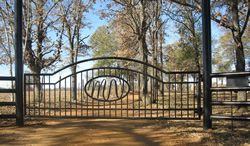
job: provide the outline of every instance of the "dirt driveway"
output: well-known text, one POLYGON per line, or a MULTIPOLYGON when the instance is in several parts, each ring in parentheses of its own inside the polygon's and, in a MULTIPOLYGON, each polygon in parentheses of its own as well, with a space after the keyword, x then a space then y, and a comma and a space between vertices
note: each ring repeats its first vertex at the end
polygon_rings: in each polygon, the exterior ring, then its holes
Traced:
POLYGON ((0 145, 92 145, 147 145, 151 146, 170 145, 220 145, 250 145, 250 129, 249 125, 242 130, 238 129, 233 131, 228 128, 204 131, 202 128, 202 120, 194 121, 190 121, 146 120, 138 120, 116 119, 52 119, 35 119, 26 119, 24 127, 20 127, 14 126, 14 121, 0 121, 0 145))

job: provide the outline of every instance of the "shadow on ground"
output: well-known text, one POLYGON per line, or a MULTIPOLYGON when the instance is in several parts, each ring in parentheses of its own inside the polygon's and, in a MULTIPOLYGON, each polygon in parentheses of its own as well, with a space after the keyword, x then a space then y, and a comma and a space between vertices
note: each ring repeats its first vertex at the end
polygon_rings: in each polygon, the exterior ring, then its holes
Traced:
POLYGON ((5 122, 1 121, 0 128, 0 144, 7 145, 26 145, 30 144, 47 145, 148 145, 152 146, 167 145, 214 145, 219 143, 225 145, 246 145, 250 143, 249 138, 249 127, 242 128, 246 130, 233 131, 228 129, 221 129, 205 131, 202 128, 202 121, 184 121, 150 120, 138 120, 116 119, 61 119, 26 119, 24 127, 13 126, 14 122, 10 121, 5 122))

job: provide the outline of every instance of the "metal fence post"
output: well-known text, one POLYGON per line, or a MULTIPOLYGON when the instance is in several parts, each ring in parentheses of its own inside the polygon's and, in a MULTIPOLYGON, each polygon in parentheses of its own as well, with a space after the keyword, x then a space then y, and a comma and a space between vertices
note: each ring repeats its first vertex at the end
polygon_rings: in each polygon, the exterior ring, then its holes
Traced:
POLYGON ((203 51, 203 73, 204 81, 203 88, 204 100, 203 98, 204 104, 204 108, 203 125, 203 129, 206 130, 212 127, 212 122, 210 117, 212 112, 211 103, 211 77, 210 75, 212 70, 211 63, 212 60, 211 55, 211 29, 210 10, 210 0, 202 0, 202 27, 203 51))
POLYGON ((15 0, 14 6, 15 10, 14 22, 15 28, 15 74, 16 82, 15 80, 16 90, 16 123, 18 126, 22 126, 24 125, 23 110, 23 74, 22 47, 22 0, 15 0))

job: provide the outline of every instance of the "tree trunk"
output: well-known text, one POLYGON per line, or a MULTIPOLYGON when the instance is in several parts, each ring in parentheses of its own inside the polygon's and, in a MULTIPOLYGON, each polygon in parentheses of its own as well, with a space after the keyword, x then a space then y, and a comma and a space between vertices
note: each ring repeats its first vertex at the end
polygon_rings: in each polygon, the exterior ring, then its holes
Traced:
MULTIPOLYGON (((241 41, 241 39, 239 43, 239 44, 236 49, 236 72, 245 72, 245 63, 244 54, 243 45, 241 41)), ((237 96, 237 101, 247 101, 247 96, 246 91, 238 91, 237 96)), ((243 111, 247 111, 248 107, 247 109, 247 106, 238 106, 238 111, 245 112, 243 111)))
MULTIPOLYGON (((142 64, 141 69, 144 74, 142 75, 140 81, 141 79, 141 86, 142 84, 140 91, 141 89, 141 95, 140 95, 143 102, 144 103, 147 105, 151 103, 151 97, 147 94, 148 90, 148 86, 147 77, 147 65, 143 65, 142 64)), ((140 41, 139 39, 139 46, 140 60, 146 63, 148 63, 147 52, 147 48, 146 44, 145 39, 141 39, 140 41)))
POLYGON ((71 87, 70 91, 71 89, 71 98, 72 100, 76 100, 77 96, 77 75, 75 74, 76 72, 76 65, 74 65, 72 66, 71 67, 72 78, 71 83, 73 85, 69 86, 71 87))
MULTIPOLYGON (((139 1, 139 13, 140 21, 139 23, 140 27, 136 29, 138 29, 138 38, 139 46, 140 60, 145 63, 148 63, 148 51, 146 41, 146 35, 148 27, 147 26, 147 21, 146 10, 148 2, 146 1, 141 1, 143 0, 139 1)), ((148 90, 147 73, 147 65, 142 65, 141 69, 144 74, 142 75, 141 80, 142 85, 140 91, 141 89, 141 91, 143 103, 147 105, 151 103, 151 97, 147 94, 148 90)))
MULTIPOLYGON (((160 38, 160 49, 159 47, 160 53, 160 69, 164 70, 163 69, 163 42, 164 36, 163 27, 161 27, 160 38)), ((161 92, 162 96, 164 91, 163 90, 162 91, 163 87, 162 88, 163 84, 160 84, 159 88, 160 90, 160 94, 161 92)), ((163 73, 161 70, 159 77, 160 80, 163 81, 163 73)))
MULTIPOLYGON (((153 57, 153 65, 157 67, 158 63, 158 33, 159 25, 158 21, 155 21, 155 29, 153 33, 153 52, 154 50, 153 57)), ((156 93, 158 90, 158 84, 157 80, 154 79, 153 82, 153 101, 151 102, 155 103, 156 101, 156 93)), ((158 78, 158 71, 155 69, 151 70, 153 71, 153 76, 157 78, 158 78)))
MULTIPOLYGON (((232 30, 233 37, 236 44, 236 72, 245 72, 245 60, 244 49, 241 37, 242 37, 241 30, 239 23, 240 20, 239 19, 238 0, 234 0, 236 1, 231 1, 231 5, 232 13, 233 22, 234 30, 232 30)), ((247 101, 246 91, 239 91, 237 94, 237 100, 240 101, 247 101)), ((247 110, 247 106, 238 106, 238 109, 241 111, 245 111, 247 110)))
MULTIPOLYGON (((9 68, 9 72, 11 76, 12 77, 13 77, 12 64, 13 64, 12 59, 13 58, 9 58, 10 63, 9 61, 9 66, 10 70, 9 68)), ((15 94, 13 93, 11 93, 11 98, 10 96, 11 102, 13 102, 15 101, 15 94)), ((11 83, 11 89, 14 89, 14 84, 12 80, 11 83)))
POLYGON ((40 80, 40 71, 42 70, 38 68, 40 67, 33 67, 37 69, 31 72, 34 74, 37 74, 33 76, 34 90, 35 93, 34 94, 35 98, 34 96, 36 102, 41 102, 43 101, 42 88, 40 80))

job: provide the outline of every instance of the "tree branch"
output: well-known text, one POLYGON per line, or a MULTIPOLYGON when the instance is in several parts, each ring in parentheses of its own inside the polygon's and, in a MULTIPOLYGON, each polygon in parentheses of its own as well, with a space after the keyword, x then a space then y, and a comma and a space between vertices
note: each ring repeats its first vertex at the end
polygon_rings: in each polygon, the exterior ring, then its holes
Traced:
POLYGON ((199 10, 202 9, 198 7, 187 3, 185 2, 181 2, 177 0, 169 0, 172 2, 176 3, 180 5, 186 6, 199 10))
POLYGON ((240 37, 243 35, 246 28, 249 20, 250 10, 250 4, 248 1, 248 11, 246 17, 246 19, 242 28, 240 32, 240 37))
POLYGON ((211 19, 216 22, 220 25, 224 27, 234 31, 235 29, 231 26, 216 18, 215 17, 214 15, 211 15, 211 19))

